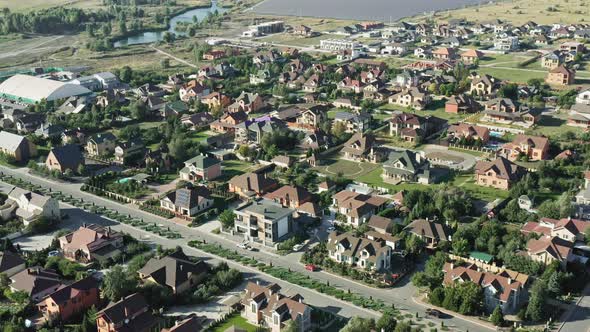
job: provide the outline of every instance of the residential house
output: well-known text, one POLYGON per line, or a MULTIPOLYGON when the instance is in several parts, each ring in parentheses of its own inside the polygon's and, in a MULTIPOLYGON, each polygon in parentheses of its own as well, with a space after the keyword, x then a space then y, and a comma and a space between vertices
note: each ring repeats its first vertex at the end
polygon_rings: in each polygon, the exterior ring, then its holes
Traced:
POLYGON ((78 280, 71 284, 61 288, 47 296, 37 303, 37 307, 47 321, 57 321, 66 322, 71 318, 84 313, 91 307, 98 307, 100 303, 99 286, 98 280, 91 276, 78 280))
POLYGON ((208 127, 214 120, 213 116, 206 112, 200 112, 198 113, 188 114, 181 116, 181 123, 186 126, 193 130, 197 130, 208 127))
POLYGON ((201 102, 206 105, 207 105, 210 110, 219 109, 223 109, 230 105, 231 103, 231 98, 228 96, 219 92, 213 92, 209 94, 202 97, 201 98, 201 102))
POLYGON ((576 104, 590 105, 590 87, 589 89, 585 89, 579 92, 577 96, 576 97, 576 104))
POLYGON ((293 321, 297 322, 298 332, 306 332, 311 331, 311 314, 312 308, 304 303, 304 298, 298 294, 288 297, 280 293, 281 288, 278 284, 273 284, 266 286, 262 286, 257 283, 248 282, 246 289, 241 302, 244 308, 242 315, 249 323, 267 328, 272 332, 281 332, 293 321))
POLYGON ((11 282, 9 286, 13 292, 24 292, 28 294, 30 299, 35 303, 39 302, 42 299, 65 286, 61 282, 61 276, 53 270, 46 269, 39 267, 29 267, 15 274, 10 278, 11 282))
POLYGON ((137 96, 142 97, 160 97, 164 96, 165 92, 166 91, 156 85, 149 83, 147 83, 135 89, 134 92, 137 96))
POLYGON ((247 113, 255 112, 259 110, 263 107, 263 101, 259 94, 253 93, 242 92, 235 102, 228 107, 228 111, 231 112, 243 111, 247 113))
POLYGON ((443 268, 444 276, 443 285, 448 286, 455 284, 453 283, 471 282, 483 288, 484 300, 484 306, 487 312, 492 312, 496 307, 500 308, 504 314, 512 314, 517 312, 521 306, 528 298, 528 293, 525 287, 521 282, 503 274, 497 274, 480 270, 475 264, 470 264, 466 266, 457 266, 453 263, 445 263, 443 268))
POLYGON ((15 120, 15 126, 18 133, 25 134, 29 134, 35 132, 45 121, 46 117, 44 114, 36 113, 26 113, 22 116, 15 120))
POLYGON ((260 85, 269 83, 271 78, 271 74, 268 70, 264 70, 260 69, 257 73, 250 74, 249 82, 253 85, 260 85))
POLYGON ((509 51, 507 52, 513 51, 519 48, 520 42, 518 37, 514 36, 506 36, 504 37, 496 38, 494 41, 494 48, 495 50, 504 51, 509 51))
POLYGON ((132 162, 136 162, 140 159, 145 155, 145 145, 141 139, 130 139, 130 140, 117 144, 114 150, 115 163, 116 162, 123 164, 127 164, 132 162))
POLYGON ((294 26, 292 33, 296 35, 307 37, 311 37, 313 33, 312 29, 309 27, 305 25, 299 25, 295 27, 294 26))
POLYGON ((461 113, 474 113, 480 110, 481 106, 474 98, 469 95, 465 94, 461 94, 459 95, 455 95, 450 97, 445 104, 445 112, 458 114, 461 113))
POLYGON ((287 155, 280 155, 273 158, 272 158, 270 162, 276 166, 283 169, 287 169, 287 168, 291 167, 294 162, 294 159, 287 155))
POLYGON ((337 89, 343 91, 348 92, 361 93, 363 90, 364 84, 363 82, 359 80, 353 79, 352 78, 347 76, 336 84, 337 89))
POLYGON ((489 75, 485 74, 483 75, 477 75, 471 82, 469 93, 472 95, 477 96, 489 97, 495 95, 496 91, 500 86, 500 82, 496 79, 489 75))
POLYGON ((61 135, 61 133, 66 129, 60 125, 55 125, 48 123, 42 123, 40 127, 34 132, 35 135, 46 139, 52 139, 61 135))
POLYGON ((105 227, 94 224, 82 224, 78 229, 58 238, 61 250, 65 258, 83 263, 89 263, 95 261, 103 262, 110 258, 115 258, 120 254, 123 247, 123 234, 112 230, 110 227, 105 227))
POLYGON ((171 289, 173 294, 180 294, 185 292, 189 292, 194 289, 206 278, 210 270, 208 264, 201 260, 194 261, 180 250, 178 250, 173 253, 160 258, 152 258, 137 272, 142 283, 154 283, 171 289))
POLYGON ((78 146, 74 144, 70 144, 59 147, 52 148, 48 155, 46 160, 45 165, 49 170, 57 170, 63 173, 67 170, 75 172, 79 169, 80 166, 85 164, 84 158, 78 146))
POLYGON ((488 143, 490 136, 490 132, 488 128, 483 126, 473 125, 466 123, 458 123, 460 124, 451 125, 447 132, 449 136, 459 141, 463 140, 470 141, 480 141, 484 144, 488 143))
POLYGON ((19 272, 24 270, 26 267, 26 261, 17 254, 7 250, 3 251, 0 251, 0 274, 4 274, 8 277, 11 277, 19 272))
POLYGON ((386 271, 390 268, 392 248, 386 245, 384 241, 380 241, 357 237, 350 233, 346 233, 330 232, 327 242, 328 256, 337 263, 341 263, 362 269, 367 269, 377 271, 386 271))
POLYGON ((556 51, 552 51, 544 55, 541 59, 541 65, 543 68, 554 69, 558 68, 561 65, 565 62, 565 60, 563 56, 560 52, 556 51))
POLYGON ((582 53, 585 51, 585 47, 584 43, 570 41, 572 42, 566 42, 562 43, 559 47, 560 51, 567 52, 571 52, 582 53))
POLYGON ((493 161, 478 161, 475 168, 476 178, 476 183, 482 186, 493 187, 498 189, 507 190, 516 182, 522 178, 526 174, 526 169, 513 163, 504 157, 499 157, 493 161))
POLYGON ((247 203, 234 210, 236 217, 234 225, 234 231, 239 235, 243 235, 245 239, 261 243, 267 246, 274 246, 292 236, 294 228, 293 220, 295 209, 286 208, 279 204, 265 199, 247 203))
POLYGON ((548 265, 555 261, 559 262, 562 267, 566 266, 567 262, 574 260, 575 256, 573 254, 573 243, 558 237, 542 237, 538 239, 530 239, 527 244, 526 248, 527 250, 527 255, 533 260, 548 265))
MULTIPOLYGON (((16 187, 13 187, 8 193, 8 198, 4 205, 9 207, 8 209, 4 208, 2 214, 9 211, 11 216, 13 212, 18 217, 22 219, 25 226, 26 226, 38 218, 43 217, 52 220, 61 220, 61 215, 58 201, 50 196, 45 196, 40 194, 16 187)), ((1 216, 6 220, 5 216, 1 216)))
POLYGON ((113 153, 115 149, 117 138, 113 134, 109 132, 105 132, 94 135, 87 140, 85 148, 89 156, 93 156, 96 157, 109 155, 113 153))
POLYGON ((404 107, 411 107, 418 110, 422 110, 426 108, 429 104, 431 102, 431 98, 428 93, 424 91, 417 87, 413 87, 408 89, 404 89, 400 92, 389 97, 389 103, 392 104, 404 107))
POLYGON ((214 158, 202 155, 199 155, 188 160, 184 162, 185 167, 182 168, 179 172, 180 179, 191 182, 205 181, 209 181, 219 177, 222 173, 220 161, 214 158))
POLYGON ((204 53, 202 58, 205 60, 211 61, 220 59, 226 56, 226 52, 223 50, 212 50, 204 53))
POLYGON ((37 155, 36 145, 30 141, 24 136, 22 136, 5 131, 0 131, 0 153, 13 158, 17 162, 26 162, 31 158, 37 155))
POLYGON ((137 292, 120 299, 119 301, 111 303, 105 308, 96 314, 96 318, 97 332, 125 332, 129 331, 140 332, 150 332, 157 324, 157 320, 153 315, 151 309, 143 296, 137 292))
POLYGON ((574 84, 575 80, 575 74, 576 74, 575 70, 567 68, 563 64, 554 69, 550 70, 545 80, 546 84, 562 86, 574 84))
POLYGON ((345 143, 341 151, 343 154, 344 158, 355 161, 362 161, 379 162, 382 157, 380 152, 376 146, 375 138, 372 134, 356 133, 345 143))
POLYGON ((210 94, 210 89, 202 84, 202 83, 196 80, 191 80, 182 87, 179 91, 180 100, 184 102, 188 102, 191 100, 196 98, 199 99, 202 97, 210 94))
MULTIPOLYGON (((174 326, 167 328, 161 330, 161 332, 195 332, 204 330, 203 318, 207 317, 200 318, 193 314, 191 314, 186 318, 182 320, 176 320, 174 326)), ((239 328, 233 326, 223 332, 226 332, 234 327, 234 332, 239 332, 239 328)))
POLYGON ((519 134, 515 136, 512 142, 507 143, 502 146, 501 154, 512 161, 516 161, 522 157, 526 157, 530 161, 546 160, 549 156, 549 148, 550 146, 548 137, 538 136, 534 136, 519 134))
POLYGON ((400 136, 404 141, 415 142, 441 130, 446 124, 446 120, 431 116, 424 117, 414 114, 402 112, 394 115, 390 122, 390 135, 395 136, 400 136))
POLYGON ((436 248, 443 241, 451 241, 451 234, 449 228, 444 224, 438 223, 438 222, 426 219, 417 219, 412 221, 409 225, 404 228, 404 231, 408 232, 418 237, 423 240, 428 248, 436 248))
POLYGON ((528 106, 520 105, 507 98, 495 98, 484 103, 483 120, 490 122, 511 123, 515 123, 517 124, 522 123, 527 127, 539 121, 541 114, 541 110, 528 108, 528 106))
POLYGON ((538 222, 530 221, 524 224, 521 229, 521 232, 526 235, 532 233, 542 236, 549 237, 556 237, 574 243, 585 240, 585 232, 590 226, 590 222, 569 218, 556 219, 548 218, 541 218, 538 222))
POLYGON ((263 116, 263 117, 251 120, 248 120, 237 125, 235 131, 235 141, 241 143, 261 143, 262 138, 265 134, 269 134, 285 126, 284 122, 272 117, 268 116, 263 116))
POLYGON ((297 128, 309 130, 314 131, 318 129, 321 123, 327 120, 327 116, 326 107, 322 105, 315 105, 306 109, 300 114, 296 117, 296 124, 297 128))
POLYGON ((424 153, 415 152, 408 150, 390 152, 389 155, 388 160, 383 163, 383 172, 381 176, 385 182, 391 182, 395 183, 404 182, 416 182, 424 184, 429 184, 431 181, 430 164, 423 154, 424 153))
POLYGON ((280 204, 285 207, 291 208, 296 210, 306 203, 312 201, 313 197, 304 187, 296 186, 284 185, 278 189, 269 193, 264 196, 264 198, 268 199, 280 204))
POLYGON ((303 91, 305 92, 312 93, 317 92, 317 91, 321 85, 321 79, 319 75, 318 74, 314 74, 308 78, 303 85, 303 91))
POLYGON ((432 56, 436 59, 445 60, 451 60, 456 57, 455 56, 455 51, 453 48, 443 47, 444 48, 439 48, 432 52, 432 56))
MULTIPOLYGON (((354 227, 358 227, 362 224, 368 222, 370 217, 384 209, 388 201, 387 199, 379 196, 368 195, 351 191, 345 190, 339 192, 333 196, 333 206, 339 214, 343 215, 346 219, 345 223, 350 224, 354 227)), ((336 222, 340 222, 337 219, 336 222)))
POLYGON ((237 125, 244 122, 248 119, 248 115, 243 111, 236 111, 238 112, 225 113, 221 116, 219 120, 214 121, 210 123, 210 127, 213 131, 221 133, 225 133, 227 132, 234 133, 237 125))
POLYGON ((481 51, 473 49, 470 49, 460 54, 461 61, 466 64, 475 64, 479 62, 483 57, 484 55, 481 51))
POLYGON ((278 182, 271 178, 267 177, 265 173, 251 172, 233 177, 228 183, 229 187, 229 192, 232 192, 246 198, 256 196, 261 196, 279 187, 278 182))
POLYGON ((346 132, 351 133, 362 133, 370 128, 370 124, 372 118, 370 114, 365 112, 354 113, 346 112, 336 112, 335 116, 333 121, 334 125, 338 124, 343 124, 346 132))
POLYGON ((188 104, 180 100, 175 101, 166 103, 163 107, 159 109, 160 114, 159 114, 162 118, 166 119, 169 117, 177 117, 188 112, 189 108, 188 104))
POLYGON ((180 188, 165 195, 160 201, 160 206, 162 209, 170 211, 179 216, 188 217, 193 217, 201 212, 214 206, 214 200, 211 196, 210 192, 206 187, 200 186, 189 188, 180 188))

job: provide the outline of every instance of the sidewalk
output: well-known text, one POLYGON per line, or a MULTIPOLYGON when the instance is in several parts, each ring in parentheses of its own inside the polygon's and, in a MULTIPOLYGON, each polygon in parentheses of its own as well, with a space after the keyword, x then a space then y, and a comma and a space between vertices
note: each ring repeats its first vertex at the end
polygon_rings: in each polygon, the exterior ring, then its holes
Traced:
POLYGON ((458 318, 472 323, 489 330, 496 331, 496 326, 485 322, 471 316, 467 316, 448 310, 444 308, 435 306, 430 304, 423 301, 423 295, 417 297, 413 295, 412 299, 415 303, 424 307, 425 308, 433 308, 442 312, 450 316, 458 318))

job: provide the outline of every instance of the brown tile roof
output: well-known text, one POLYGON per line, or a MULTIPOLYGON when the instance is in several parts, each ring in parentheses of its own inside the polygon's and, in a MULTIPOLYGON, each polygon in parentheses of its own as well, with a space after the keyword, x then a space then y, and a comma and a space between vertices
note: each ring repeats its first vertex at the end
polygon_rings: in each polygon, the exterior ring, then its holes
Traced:
POLYGON ((339 207, 345 207, 351 210, 350 216, 355 217, 359 217, 364 215, 387 203, 387 199, 382 197, 362 194, 354 192, 344 190, 334 195, 333 197, 336 201, 336 205, 339 207))
POLYGON ((530 222, 527 222, 522 226, 520 231, 524 234, 534 233, 549 236, 551 235, 551 228, 546 226, 542 226, 540 223, 532 221, 528 221, 530 222))
POLYGON ((393 222, 390 218, 386 218, 381 216, 376 215, 372 215, 374 216, 371 216, 368 222, 368 226, 374 229, 383 230, 386 232, 390 232, 393 224, 393 222))
POLYGON ((274 311, 275 311, 282 315, 285 311, 288 313, 287 318, 294 320, 300 315, 303 315, 309 307, 303 302, 303 298, 298 293, 290 298, 279 293, 281 288, 277 284, 273 284, 266 286, 262 286, 252 282, 248 282, 246 289, 246 294, 241 302, 249 306, 250 301, 253 300, 259 304, 259 309, 265 316, 270 317, 274 311))
POLYGON ((87 248, 91 253, 108 245, 112 242, 124 236, 121 233, 114 231, 109 227, 105 227, 94 224, 80 226, 79 229, 60 238, 60 240, 66 242, 62 249, 65 251, 74 251, 87 248))
POLYGON ((177 322, 174 326, 168 329, 162 329, 162 332, 198 332, 203 330, 202 319, 198 318, 198 317, 194 315, 177 322))
POLYGON ((63 286, 60 280, 60 276, 54 270, 46 269, 39 267, 30 267, 16 274, 11 277, 12 282, 10 287, 19 291, 23 291, 31 295, 32 295, 52 289, 55 291, 63 286))
POLYGON ((575 71, 569 69, 563 65, 560 65, 560 66, 551 70, 550 69, 550 73, 557 73, 568 76, 575 74, 575 71))
POLYGON ((106 308, 97 313, 97 317, 102 317, 108 322, 121 327, 117 328, 117 332, 148 331, 150 327, 154 326, 156 322, 144 297, 138 293, 134 293, 114 303, 110 303, 106 308))
MULTIPOLYGON (((373 240, 366 238, 360 238, 355 236, 351 233, 341 233, 334 231, 329 234, 327 246, 328 250, 333 251, 340 245, 346 250, 342 253, 347 256, 360 258, 363 250, 367 251, 369 255, 368 261, 376 262, 377 257, 390 249, 385 243, 384 241, 377 240, 373 240)), ((382 234, 376 233, 381 236, 378 237, 381 238, 382 234)))
POLYGON ((265 195, 265 198, 273 200, 277 200, 282 199, 286 200, 295 201, 300 204, 307 201, 311 199, 311 195, 306 189, 299 186, 295 186, 285 185, 278 189, 265 195))
POLYGON ((88 291, 94 289, 98 289, 99 283, 94 277, 90 276, 63 287, 59 289, 48 296, 50 298, 57 304, 60 305, 66 301, 77 295, 83 291, 88 291))
POLYGON ((360 133, 356 133, 346 142, 342 151, 350 153, 354 155, 361 155, 369 151, 373 147, 375 140, 373 135, 360 133))
POLYGON ((549 140, 547 137, 526 135, 522 134, 517 134, 511 143, 504 144, 504 148, 508 149, 512 149, 523 144, 528 145, 534 148, 543 150, 549 147, 549 140))
POLYGON ((446 226, 440 223, 435 222, 423 219, 416 219, 407 226, 404 229, 414 234, 419 236, 423 236, 439 240, 448 240, 450 233, 446 226))
POLYGON ((503 302, 507 301, 512 293, 523 287, 522 283, 513 279, 502 275, 477 271, 477 267, 474 265, 453 267, 450 263, 446 263, 442 269, 445 273, 444 282, 445 285, 449 285, 459 279, 463 281, 469 281, 477 284, 484 288, 491 286, 496 289, 498 295, 498 299, 503 302))
POLYGON ((262 193, 277 186, 278 182, 273 179, 267 177, 263 174, 257 173, 246 173, 241 175, 233 177, 229 182, 232 185, 242 189, 246 191, 253 191, 257 193, 262 193))
POLYGON ((158 284, 176 288, 186 282, 195 275, 200 275, 209 272, 209 267, 204 261, 193 262, 181 251, 177 251, 169 255, 159 259, 153 258, 148 261, 145 266, 140 269, 138 273, 146 277, 148 276, 154 279, 158 284))
POLYGON ((489 129, 485 127, 470 124, 466 123, 459 123, 461 124, 451 125, 448 131, 457 135, 466 137, 470 137, 477 136, 481 138, 485 136, 489 135, 489 129))
POLYGON ((565 261, 571 252, 572 250, 572 243, 557 237, 543 237, 537 240, 533 239, 529 240, 527 244, 527 250, 529 254, 538 254, 544 252, 553 257, 559 261, 565 261))
POLYGON ((5 252, 0 252, 0 273, 2 273, 22 264, 25 264, 25 260, 20 257, 19 255, 9 251, 3 251, 5 252))
POLYGON ((496 173, 498 178, 502 179, 506 179, 511 181, 515 181, 519 179, 523 176, 526 171, 523 167, 517 165, 511 162, 507 158, 500 157, 495 160, 490 162, 488 161, 481 161, 477 162, 476 167, 476 174, 484 175, 488 170, 492 170, 496 173))
POLYGON ((461 52, 461 57, 475 57, 479 58, 483 57, 483 53, 481 51, 473 49, 469 49, 471 50, 466 51, 462 53, 461 52))

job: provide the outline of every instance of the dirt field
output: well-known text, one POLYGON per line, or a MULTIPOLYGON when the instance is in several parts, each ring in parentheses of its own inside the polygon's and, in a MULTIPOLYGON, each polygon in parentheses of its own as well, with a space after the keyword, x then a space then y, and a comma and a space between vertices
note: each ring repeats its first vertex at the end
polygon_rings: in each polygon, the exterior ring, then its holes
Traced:
POLYGON ((561 0, 514 0, 510 1, 503 1, 493 4, 448 11, 438 14, 436 19, 444 21, 453 18, 464 18, 471 21, 481 22, 496 19, 506 20, 515 25, 521 25, 529 21, 534 21, 539 24, 564 23, 581 23, 587 21, 590 8, 586 0, 571 0, 567 1, 561 0))

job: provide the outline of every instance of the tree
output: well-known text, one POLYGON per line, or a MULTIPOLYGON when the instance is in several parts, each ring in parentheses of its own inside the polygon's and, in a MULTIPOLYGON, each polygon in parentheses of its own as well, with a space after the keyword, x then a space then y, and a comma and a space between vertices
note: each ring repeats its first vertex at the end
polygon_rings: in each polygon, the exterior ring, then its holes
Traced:
POLYGON ((490 321, 496 326, 502 326, 504 323, 504 319, 502 311, 500 307, 501 306, 496 306, 490 317, 490 321))
POLYGON ((550 276, 547 282, 547 290, 551 296, 556 297, 562 294, 562 290, 563 275, 562 273, 558 271, 554 271, 550 276))
POLYGON ((531 288, 530 295, 529 303, 526 310, 526 317, 530 320, 536 322, 543 320, 545 317, 546 293, 546 283, 541 279, 537 279, 531 288))
POLYGON ((219 219, 224 229, 229 229, 233 228, 236 215, 235 214, 232 210, 225 210, 219 215, 219 219))
POLYGON ((410 234, 406 239, 406 250, 410 253, 414 254, 418 254, 425 248, 425 244, 423 240, 419 237, 414 234, 410 234))
POLYGON ((375 320, 371 318, 372 319, 361 318, 363 317, 361 317, 356 316, 351 319, 348 322, 346 326, 339 331, 342 332, 364 332, 373 330, 375 327, 375 320))
POLYGON ((143 120, 147 115, 147 109, 146 105, 142 102, 141 101, 137 101, 132 104, 130 108, 131 114, 133 118, 139 120, 143 120))
POLYGON ((106 273, 104 277, 103 282, 102 292, 103 296, 114 302, 119 300, 123 297, 133 293, 137 286, 137 282, 122 269, 124 268, 120 265, 115 265, 111 270, 106 273))
POLYGON ((464 257, 468 255, 470 249, 468 241, 465 239, 456 239, 458 240, 452 242, 452 245, 453 253, 458 256, 462 256, 464 257))
POLYGON ((394 315, 392 311, 388 310, 386 310, 376 323, 376 326, 377 330, 382 331, 392 331, 396 328, 397 322, 394 315))
POLYGON ((411 332, 412 330, 410 323, 403 321, 396 325, 394 332, 411 332))
POLYGON ((286 326, 283 330, 282 328, 281 331, 288 332, 299 332, 300 330, 300 325, 298 321, 299 320, 291 320, 286 326))

